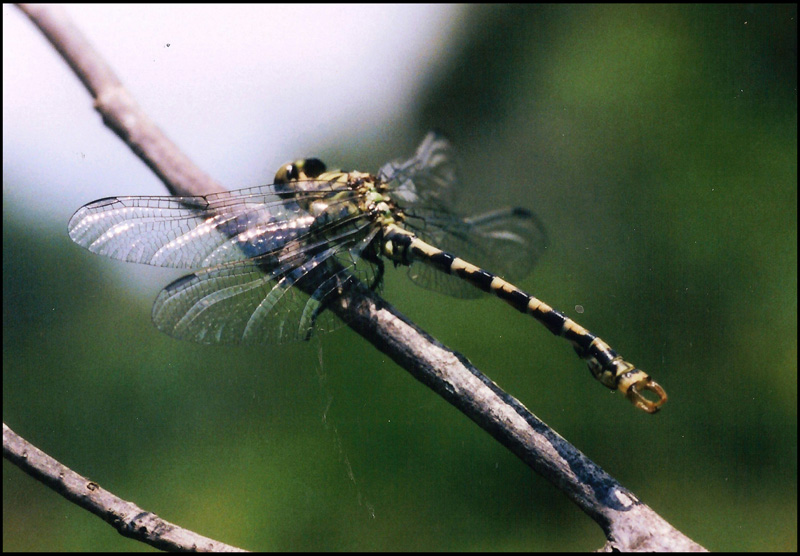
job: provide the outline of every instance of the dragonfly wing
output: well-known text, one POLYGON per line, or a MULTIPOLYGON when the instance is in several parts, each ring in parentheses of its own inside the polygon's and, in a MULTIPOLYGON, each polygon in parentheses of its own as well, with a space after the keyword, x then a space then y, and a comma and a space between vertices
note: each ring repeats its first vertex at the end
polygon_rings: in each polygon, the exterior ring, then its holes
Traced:
MULTIPOLYGON (((518 280, 529 275, 540 258, 544 254, 549 242, 544 226, 535 214, 524 208, 514 207, 496 210, 466 218, 465 222, 472 229, 475 240, 470 242, 476 251, 476 261, 485 260, 487 268, 495 269, 496 273, 510 280, 518 280)), ((474 249, 466 247, 465 254, 474 249)))
MULTIPOLYGON (((94 253, 125 261, 177 268, 194 268, 207 267, 279 252, 286 245, 301 238, 309 231, 314 219, 299 207, 296 197, 281 197, 272 185, 268 185, 199 197, 113 197, 95 201, 79 209, 69 222, 68 229, 71 239, 94 253)), ((321 190, 297 193, 305 197, 324 196, 330 192, 321 190)))
POLYGON ((438 133, 431 131, 425 137, 413 156, 409 160, 388 162, 379 170, 378 177, 389 184, 393 195, 404 207, 434 202, 449 206, 454 202, 457 171, 453 149, 449 141, 438 133))
POLYGON ((343 323, 325 309, 354 279, 369 280, 377 273, 374 265, 359 256, 375 235, 365 220, 361 228, 333 241, 299 245, 292 251, 289 247, 283 254, 279 265, 270 257, 263 257, 211 267, 181 278, 166 287, 158 296, 153 307, 153 321, 158 329, 176 338, 207 344, 275 344, 310 338, 312 330, 325 332, 338 328, 343 323))
MULTIPOLYGON (((379 171, 379 177, 388 182, 391 196, 396 199, 405 216, 403 225, 429 244, 511 280, 515 280, 528 275, 547 246, 547 237, 541 222, 528 210, 516 208, 498 210, 468 218, 461 217, 451 211, 456 192, 457 174, 453 148, 445 138, 435 132, 429 132, 410 159, 388 163, 379 171)), ((423 287, 458 297, 477 297, 482 293, 462 280, 442 273, 422 263, 416 263, 409 270, 410 278, 423 287)))
MULTIPOLYGON (((506 208, 463 219, 442 208, 436 209, 417 207, 407 213, 405 225, 424 241, 471 263, 486 269, 510 281, 516 281, 528 275, 547 247, 548 240, 543 225, 530 211, 518 208, 506 208)), ((409 268, 409 277, 423 287, 458 297, 472 298, 482 295, 481 291, 459 278, 445 274, 419 261, 409 268)))

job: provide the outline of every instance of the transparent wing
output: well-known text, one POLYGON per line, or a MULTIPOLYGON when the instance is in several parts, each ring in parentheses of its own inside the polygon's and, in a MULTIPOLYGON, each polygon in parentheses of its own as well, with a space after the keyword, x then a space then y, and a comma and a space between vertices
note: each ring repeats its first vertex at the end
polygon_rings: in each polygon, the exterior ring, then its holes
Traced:
POLYGON ((203 343, 278 343, 310 337, 312 329, 327 331, 341 325, 334 315, 323 310, 354 278, 376 283, 380 276, 374 265, 361 257, 379 230, 367 215, 357 211, 353 192, 321 182, 305 182, 305 190, 284 191, 270 185, 200 197, 121 197, 102 199, 79 209, 68 224, 71 239, 95 253, 126 261, 178 268, 203 268, 177 280, 161 291, 153 307, 153 320, 158 328, 175 337, 203 343), (317 221, 300 207, 323 197, 330 207, 323 224, 317 221))
MULTIPOLYGON (((407 215, 405 226, 426 242, 513 282, 529 275, 547 247, 548 239, 543 225, 535 215, 526 209, 516 208, 501 209, 467 218, 460 218, 447 211, 417 207, 407 215)), ((421 262, 416 262, 409 268, 409 277, 420 286, 453 296, 470 298, 482 295, 481 291, 461 279, 441 272, 421 262)))
MULTIPOLYGON (((314 218, 300 208, 299 202, 330 196, 332 191, 328 183, 314 182, 315 190, 296 192, 293 197, 283 198, 276 186, 268 185, 199 197, 111 197, 89 203, 74 214, 67 227, 73 241, 95 253, 124 261, 176 268, 202 268, 279 252, 293 242, 300 241, 309 233, 314 218)), ((337 202, 344 204, 353 200, 346 191, 337 191, 337 202)))
MULTIPOLYGON (((467 218, 455 214, 451 209, 457 190, 457 171, 453 148, 445 138, 435 132, 429 132, 410 159, 388 163, 379 171, 379 176, 389 183, 390 194, 396 199, 406 217, 404 225, 428 243, 512 281, 528 275, 546 248, 548 240, 543 225, 530 211, 520 208, 506 208, 467 218)), ((409 270, 410 278, 423 287, 459 297, 480 297, 481 292, 462 280, 437 271, 422 263, 415 263, 409 270)))
POLYGON ((432 203, 446 207, 452 206, 455 199, 457 174, 454 152, 450 142, 438 133, 431 131, 425 137, 411 158, 404 161, 393 161, 386 164, 379 170, 378 177, 389 184, 394 196, 405 208, 419 204, 423 205, 432 203))
POLYGON ((370 281, 374 276, 375 268, 358 253, 369 241, 367 235, 346 250, 341 243, 335 247, 323 248, 313 255, 297 253, 279 266, 265 267, 256 259, 231 263, 203 270, 179 279, 166 287, 158 296, 153 306, 153 321, 160 330, 176 338, 207 344, 275 344, 310 338, 312 330, 321 333, 330 331, 344 324, 332 312, 323 310, 355 279, 370 281))

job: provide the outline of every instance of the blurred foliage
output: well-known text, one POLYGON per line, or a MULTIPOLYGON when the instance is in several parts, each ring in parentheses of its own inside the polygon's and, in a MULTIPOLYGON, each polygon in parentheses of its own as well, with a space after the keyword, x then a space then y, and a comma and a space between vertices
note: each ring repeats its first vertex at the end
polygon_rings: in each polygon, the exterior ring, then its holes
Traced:
MULTIPOLYGON (((520 285, 570 314, 656 378, 670 393, 669 405, 656 417, 641 414, 594 382, 568 347, 492 298, 469 303, 413 288, 399 271, 389 273, 385 297, 440 340, 463 354, 684 533, 711 550, 797 550, 797 121, 796 6, 474 6, 458 28, 461 40, 444 71, 422 89, 417 112, 402 124, 417 129, 400 144, 338 146, 354 160, 377 161, 409 153, 427 128, 443 129, 463 152, 461 209, 468 211, 514 203, 534 209, 547 225, 552 245, 534 274, 520 285)), ((347 329, 308 343, 267 349, 199 347, 162 337, 149 323, 149 298, 137 298, 107 274, 119 264, 88 256, 71 245, 62 228, 31 236, 22 217, 3 204, 3 416, 12 428, 67 465, 167 519, 233 545, 264 550, 593 550, 604 543, 599 529, 556 491, 459 414, 347 329)), ((142 548, 3 462, 3 550, 138 550, 142 548)), ((166 285, 175 273, 144 268, 153 284, 166 285)), ((4 182, 4 191, 25 185, 4 182)))

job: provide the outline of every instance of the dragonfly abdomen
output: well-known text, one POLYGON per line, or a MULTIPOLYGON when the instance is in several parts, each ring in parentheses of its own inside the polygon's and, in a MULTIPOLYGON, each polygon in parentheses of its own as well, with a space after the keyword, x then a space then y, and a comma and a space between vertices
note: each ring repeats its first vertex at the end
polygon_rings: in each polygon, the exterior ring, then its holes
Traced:
POLYGON ((384 253, 398 264, 409 265, 417 259, 445 273, 457 276, 483 291, 493 294, 523 313, 529 314, 546 327, 553 334, 564 338, 570 342, 579 356, 586 361, 594 377, 610 389, 618 389, 638 407, 653 414, 666 402, 666 395, 662 388, 644 372, 625 360, 604 341, 561 312, 496 275, 423 241, 411 232, 393 224, 384 233, 384 253), (654 402, 642 396, 641 391, 651 391, 660 398, 654 402))

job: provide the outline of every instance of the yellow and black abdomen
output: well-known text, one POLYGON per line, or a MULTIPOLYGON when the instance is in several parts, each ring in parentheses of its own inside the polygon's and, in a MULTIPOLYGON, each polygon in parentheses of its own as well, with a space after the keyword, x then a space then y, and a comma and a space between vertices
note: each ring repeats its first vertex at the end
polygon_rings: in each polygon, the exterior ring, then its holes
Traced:
POLYGON ((459 277, 482 291, 495 295, 523 313, 529 314, 545 326, 552 333, 570 341, 578 355, 586 361, 593 376, 610 389, 619 389, 635 406, 653 414, 666 402, 667 396, 663 389, 645 373, 624 359, 604 341, 562 313, 503 279, 454 255, 432 246, 417 237, 411 232, 391 223, 384 231, 384 254, 397 264, 409 265, 415 261, 423 262, 447 274, 459 277), (659 398, 654 401, 642 396, 643 391, 651 392, 659 398))

